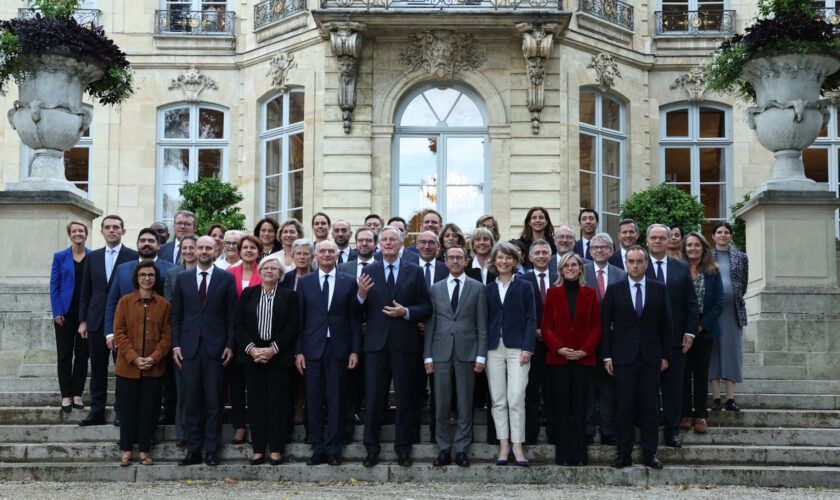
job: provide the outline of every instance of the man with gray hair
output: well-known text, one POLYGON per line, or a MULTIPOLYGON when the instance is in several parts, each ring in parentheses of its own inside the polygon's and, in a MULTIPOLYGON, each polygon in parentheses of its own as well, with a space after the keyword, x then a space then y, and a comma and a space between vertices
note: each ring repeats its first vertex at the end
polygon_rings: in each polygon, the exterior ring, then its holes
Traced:
POLYGON ((176 213, 173 224, 175 238, 171 241, 161 246, 157 255, 162 259, 172 263, 179 263, 181 255, 180 246, 180 241, 183 236, 187 234, 195 234, 197 227, 195 214, 189 211, 183 210, 176 213))
MULTIPOLYGON (((612 445, 616 444, 615 435, 615 386, 614 379, 603 368, 603 359, 599 347, 596 351, 596 363, 598 376, 590 378, 586 409, 586 425, 587 441, 591 443, 594 437, 596 424, 600 427, 601 444, 612 445), (600 412, 596 411, 596 399, 599 403, 600 412)), ((602 302, 608 288, 613 285, 627 280, 627 274, 624 270, 609 263, 613 254, 613 242, 608 233, 597 233, 590 242, 590 252, 594 261, 584 263, 584 278, 588 286, 595 287, 599 303, 602 302)))

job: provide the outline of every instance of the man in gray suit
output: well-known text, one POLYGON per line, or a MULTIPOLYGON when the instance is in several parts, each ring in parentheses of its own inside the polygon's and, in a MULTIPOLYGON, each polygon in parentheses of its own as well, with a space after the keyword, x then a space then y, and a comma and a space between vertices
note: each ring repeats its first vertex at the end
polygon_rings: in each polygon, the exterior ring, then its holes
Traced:
MULTIPOLYGON (((586 415, 586 425, 587 441, 591 443, 594 437, 596 423, 600 426, 601 443, 610 445, 615 444, 615 397, 614 378, 602 369, 602 357, 599 352, 596 356, 597 371, 598 377, 591 377, 588 392, 586 415), (599 400, 600 408, 600 415, 596 410, 595 399, 599 400)), ((584 263, 584 278, 588 286, 596 288, 599 303, 603 301, 607 288, 628 279, 627 274, 623 269, 609 263, 614 251, 612 238, 606 233, 597 233, 590 242, 590 252, 594 260, 584 263)))
POLYGON ((434 461, 435 466, 450 465, 452 440, 449 425, 450 405, 453 373, 457 387, 458 426, 455 437, 456 464, 465 467, 469 465, 466 451, 472 440, 473 394, 475 373, 481 373, 485 367, 487 352, 487 306, 484 287, 481 283, 466 276, 464 270, 468 262, 466 249, 457 245, 448 249, 445 254, 449 277, 432 285, 429 292, 434 312, 426 322, 425 333, 424 364, 427 374, 435 373, 434 386, 436 402, 436 439, 440 454, 434 461))

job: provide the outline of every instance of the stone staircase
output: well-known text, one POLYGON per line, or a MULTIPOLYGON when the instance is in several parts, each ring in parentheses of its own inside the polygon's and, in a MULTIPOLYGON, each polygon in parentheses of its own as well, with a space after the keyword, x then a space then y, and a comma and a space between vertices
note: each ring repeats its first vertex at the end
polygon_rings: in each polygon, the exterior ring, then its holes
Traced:
MULTIPOLYGON (((394 425, 384 425, 382 432, 383 447, 380 466, 368 469, 363 467, 362 425, 355 429, 354 442, 344 448, 342 467, 304 465, 311 451, 304 438, 302 425, 295 428, 293 442, 287 446, 288 463, 278 467, 248 465, 250 445, 225 445, 220 454, 223 464, 215 469, 204 466, 179 467, 176 463, 185 451, 175 445, 174 426, 163 426, 156 431, 159 443, 152 448, 156 466, 118 467, 118 428, 110 425, 82 428, 76 424, 88 412, 75 410, 67 416, 58 409, 59 396, 54 364, 21 364, 17 376, 0 377, 0 479, 21 480, 32 475, 36 480, 77 481, 136 481, 233 478, 237 479, 317 481, 326 480, 419 481, 466 481, 520 483, 570 483, 628 485, 681 484, 716 484, 840 488, 840 380, 807 380, 803 366, 764 366, 760 354, 745 353, 745 383, 738 386, 737 401, 745 410, 739 413, 711 413, 709 434, 683 433, 683 449, 660 448, 658 455, 667 466, 661 471, 653 471, 638 465, 618 471, 609 466, 616 452, 612 447, 594 445, 589 448, 589 467, 559 467, 553 464, 554 447, 548 444, 543 431, 539 444, 526 448, 532 467, 528 469, 494 466, 497 447, 486 444, 484 411, 475 412, 475 442, 470 449, 472 467, 465 469, 456 467, 434 468, 431 463, 438 451, 429 441, 428 425, 422 426, 422 443, 413 447, 414 464, 411 468, 398 467, 392 446, 394 425)), ((225 442, 230 442, 232 430, 225 424, 225 442)), ((642 461, 638 449, 633 461, 642 461)), ((106 419, 114 418, 109 408, 106 419)))

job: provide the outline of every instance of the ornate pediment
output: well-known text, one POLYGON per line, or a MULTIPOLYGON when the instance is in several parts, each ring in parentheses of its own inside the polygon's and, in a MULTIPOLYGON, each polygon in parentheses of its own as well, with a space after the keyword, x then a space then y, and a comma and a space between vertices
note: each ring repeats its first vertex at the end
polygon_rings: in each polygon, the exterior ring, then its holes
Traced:
POLYGON ((706 82, 702 67, 697 66, 692 68, 687 72, 681 75, 671 84, 670 88, 675 89, 681 87, 687 92, 690 102, 702 101, 706 90, 706 82))
POLYGON ((401 64, 408 67, 408 71, 424 71, 439 79, 450 79, 460 72, 477 69, 486 60, 486 50, 473 44, 473 35, 468 33, 458 33, 447 30, 432 30, 413 33, 409 36, 410 46, 401 51, 399 59, 401 64))
POLYGON ((209 77, 203 74, 193 65, 176 78, 170 82, 169 90, 173 90, 180 89, 186 102, 198 102, 200 99, 200 95, 205 89, 218 90, 216 82, 209 77))
POLYGON ((276 89, 282 92, 288 89, 287 79, 290 69, 297 67, 297 63, 293 61, 295 55, 287 52, 278 54, 271 58, 269 72, 266 74, 272 78, 272 86, 276 89))
POLYGON ((597 54, 593 55, 591 62, 587 67, 589 69, 594 69, 596 74, 596 81, 601 91, 606 92, 615 87, 615 78, 622 78, 617 64, 611 55, 607 53, 602 52, 597 54))

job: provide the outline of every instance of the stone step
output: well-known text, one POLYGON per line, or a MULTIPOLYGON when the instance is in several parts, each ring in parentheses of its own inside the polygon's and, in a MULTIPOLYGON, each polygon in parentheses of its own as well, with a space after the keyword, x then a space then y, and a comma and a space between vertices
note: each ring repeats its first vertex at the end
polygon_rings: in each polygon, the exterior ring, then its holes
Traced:
MULTIPOLYGON (((736 402, 740 399, 742 394, 827 394, 840 395, 840 380, 812 380, 758 379, 747 379, 742 383, 736 384, 735 393, 736 402)), ((721 384, 721 391, 725 389, 724 384, 721 384)), ((725 399, 725 393, 722 398, 725 399)))
MULTIPOLYGON (((840 429, 778 428, 758 428, 714 427, 706 434, 697 434, 691 431, 681 432, 681 439, 686 446, 695 445, 720 445, 785 446, 840 447, 840 429)), ((86 442, 116 442, 119 438, 119 428, 110 425, 89 427, 80 427, 74 424, 63 424, 59 425, 0 425, 0 443, 63 443, 86 442)), ((158 426, 155 437, 162 442, 174 441, 176 437, 174 425, 158 426)), ((395 425, 384 425, 381 429, 380 439, 384 442, 394 442, 395 425)), ((485 442, 487 427, 483 424, 475 424, 473 432, 474 442, 479 443, 485 442)), ((297 425, 293 431, 291 442, 303 443, 306 431, 302 425, 297 425)), ((233 428, 229 425, 223 425, 223 442, 228 443, 233 439, 233 428)), ((430 443, 429 425, 422 425, 421 430, 420 443, 430 443)), ((361 424, 354 427, 353 441, 362 442, 364 429, 361 424)), ((542 444, 548 443, 546 432, 544 428, 540 432, 538 442, 542 444)), ((665 442, 660 431, 659 443, 665 442)), ((450 428, 454 436, 455 428, 454 423, 450 428)), ((600 437, 596 433, 595 442, 599 442, 600 437)))
POLYGON ((743 366, 764 366, 764 357, 763 353, 743 352, 743 366))
POLYGON ((808 379, 807 371, 805 367, 801 366, 744 366, 743 371, 743 375, 745 379, 775 379, 798 380, 803 380, 808 379))
MULTIPOLYGON (((840 448, 832 447, 734 446, 724 445, 690 445, 679 449, 660 447, 656 455, 665 463, 678 464, 718 464, 834 466, 840 462, 840 448)), ((0 443, 0 462, 48 461, 59 462, 74 461, 108 461, 117 460, 120 452, 116 442, 86 442, 82 443, 0 443)), ((529 445, 526 452, 529 460, 540 464, 552 464, 554 460, 555 446, 546 444, 529 445)), ((169 441, 154 446, 153 457, 161 462, 176 461, 184 456, 185 451, 169 441)), ((498 452, 498 446, 475 442, 468 451, 471 460, 478 462, 494 462, 498 452)), ((591 464, 607 465, 615 458, 616 450, 613 446, 593 445, 589 447, 589 460, 591 464)), ((219 455, 221 460, 247 460, 252 452, 249 444, 237 445, 227 445, 221 448, 219 455)), ((415 460, 431 462, 437 455, 438 451, 435 445, 423 443, 412 446, 412 455, 415 460)), ((361 462, 367 454, 363 444, 355 442, 343 447, 342 460, 361 462)), ((296 461, 305 461, 312 452, 310 444, 292 443, 285 448, 286 455, 296 461)), ((387 461, 396 461, 396 453, 391 446, 384 445, 380 457, 387 461)), ((638 446, 634 452, 634 461, 638 463, 643 459, 638 446)))
MULTIPOLYGON (((48 378, 55 378, 57 375, 57 367, 55 363, 50 363, 46 364, 40 363, 26 363, 20 365, 20 377, 25 378, 37 378, 41 377, 48 378)), ((108 373, 110 377, 114 377, 114 365, 111 363, 108 368, 108 373)), ((90 365, 88 365, 88 373, 90 373, 90 365)))
POLYGON ((468 468, 453 466, 437 468, 428 463, 416 463, 410 467, 401 467, 393 463, 381 462, 377 467, 365 468, 359 463, 346 463, 338 467, 325 465, 310 467, 302 463, 288 463, 274 467, 268 465, 251 466, 243 462, 227 462, 213 468, 202 465, 183 467, 173 463, 159 462, 152 466, 138 466, 121 467, 116 463, 100 463, 78 462, 70 463, 37 462, 33 463, 0 463, 0 476, 10 481, 22 481, 31 476, 37 481, 118 481, 133 482, 235 479, 269 481, 371 481, 397 483, 410 482, 471 482, 549 484, 579 484, 631 486, 701 484, 744 485, 760 487, 840 488, 840 467, 739 466, 735 465, 668 465, 662 470, 656 471, 637 465, 619 470, 607 466, 563 467, 552 465, 535 465, 529 468, 507 466, 499 467, 492 464, 474 463, 468 468))

